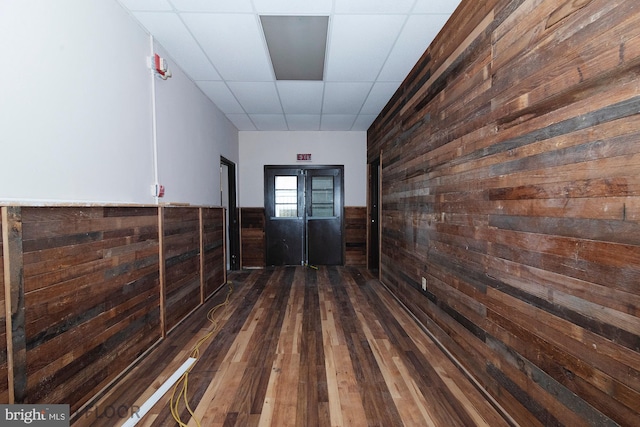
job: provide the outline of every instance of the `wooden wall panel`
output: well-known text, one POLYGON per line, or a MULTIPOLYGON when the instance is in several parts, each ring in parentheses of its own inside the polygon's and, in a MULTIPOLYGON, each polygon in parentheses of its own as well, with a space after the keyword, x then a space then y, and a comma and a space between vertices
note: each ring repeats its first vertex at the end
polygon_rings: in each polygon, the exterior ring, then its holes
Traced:
POLYGON ((3 244, 2 221, 2 217, 0 214, 0 403, 9 403, 8 377, 7 352, 6 316, 5 297, 4 287, 5 283, 4 278, 4 257, 3 244))
POLYGON ((203 295, 205 300, 210 296, 225 283, 226 270, 224 248, 224 209, 220 208, 201 208, 202 214, 202 232, 203 243, 202 248, 203 264, 203 295))
POLYGON ((344 215, 345 221, 345 265, 350 266, 366 266, 366 259, 367 253, 366 248, 367 238, 366 234, 367 230, 367 212, 366 207, 345 207, 344 215))
POLYGON ((22 207, 25 310, 26 314, 27 380, 26 403, 70 403, 72 412, 114 378, 160 337, 158 300, 159 296, 157 215, 156 208, 60 207, 22 207))
POLYGON ((598 0, 574 1, 528 0, 464 1, 368 131, 368 161, 382 157, 381 239, 381 274, 384 282, 470 371, 513 417, 524 425, 635 425, 640 417, 640 270, 640 17, 635 2, 598 0))
POLYGON ((162 239, 165 268, 164 276, 165 284, 165 319, 167 332, 169 331, 187 315, 201 303, 200 263, 200 225, 199 210, 189 207, 166 207, 162 209, 163 215, 163 234, 162 239))
POLYGON ((250 208, 246 207, 240 209, 241 243, 241 268, 265 267, 265 214, 264 208, 250 208))

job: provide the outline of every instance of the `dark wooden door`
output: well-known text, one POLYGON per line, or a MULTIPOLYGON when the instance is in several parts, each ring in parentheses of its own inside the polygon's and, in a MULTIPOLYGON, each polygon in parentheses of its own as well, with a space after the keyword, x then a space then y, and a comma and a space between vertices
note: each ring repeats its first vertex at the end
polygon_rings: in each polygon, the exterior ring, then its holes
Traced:
POLYGON ((323 168, 321 169, 310 169, 306 171, 306 189, 305 194, 307 238, 307 255, 308 263, 312 265, 342 265, 343 261, 342 226, 343 228, 342 173, 342 168, 323 168))
POLYGON ((343 265, 343 166, 319 166, 297 167, 265 166, 265 215, 266 265, 343 265))

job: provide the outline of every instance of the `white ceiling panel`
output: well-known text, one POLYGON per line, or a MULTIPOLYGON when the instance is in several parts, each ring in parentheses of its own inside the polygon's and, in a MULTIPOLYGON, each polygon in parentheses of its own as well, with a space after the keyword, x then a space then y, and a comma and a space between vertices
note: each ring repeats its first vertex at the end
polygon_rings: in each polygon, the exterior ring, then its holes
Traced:
POLYGON ((335 0, 335 13, 340 14, 346 13, 353 14, 369 13, 384 14, 406 14, 410 12, 415 0, 396 0, 392 1, 386 0, 335 0))
POLYGON ((395 47, 392 51, 379 76, 379 80, 384 81, 402 81, 407 75, 425 51, 427 46, 430 44, 448 19, 449 15, 417 15, 409 17, 399 37, 395 47))
POLYGON ((332 0, 309 0, 303 1, 281 0, 253 0, 253 2, 255 9, 258 14, 285 15, 329 15, 332 10, 333 4, 332 0))
POLYGON ((328 82, 325 86, 325 92, 323 106, 323 114, 358 114, 372 87, 371 83, 354 82, 350 83, 336 83, 328 82))
POLYGON ((449 14, 453 13, 458 6, 461 1, 441 0, 416 0, 416 3, 412 12, 412 13, 417 14, 449 14))
POLYGON ((284 115, 274 114, 249 114, 250 118, 259 130, 268 131, 279 131, 288 130, 284 115))
POLYGON ((253 131, 258 130, 247 114, 226 114, 227 118, 231 121, 238 130, 243 131, 253 131))
POLYGON ((399 83, 391 82, 381 82, 373 85, 373 86, 359 114, 372 114, 377 115, 382 109, 393 95, 399 86, 399 83))
POLYGON ((339 15, 334 17, 329 39, 327 66, 325 78, 326 81, 375 81, 406 19, 405 15, 339 15))
POLYGON ((273 81, 274 77, 257 17, 250 14, 226 14, 186 13, 181 15, 184 21, 221 76, 227 81, 273 81))
POLYGON ((221 111, 226 114, 240 114, 245 113, 244 109, 230 90, 225 82, 221 81, 197 81, 196 83, 207 97, 211 99, 216 99, 216 104, 221 111))
POLYGON ((459 4, 459 0, 118 0, 147 30, 168 54, 170 69, 173 61, 186 73, 239 130, 366 130, 387 102, 459 4), (329 16, 323 81, 291 80, 277 80, 273 70, 259 15, 329 16))
POLYGON ((307 131, 320 130, 321 115, 319 114, 311 115, 313 114, 293 114, 291 115, 286 115, 286 119, 289 130, 296 131, 307 131))
POLYGON ((248 114, 283 114, 281 105, 274 82, 229 82, 228 85, 232 92, 244 108, 248 114))
POLYGON ((170 11, 173 9, 171 5, 167 0, 118 0, 122 5, 132 11, 170 11))
POLYGON ((133 15, 154 37, 167 51, 173 60, 177 62, 182 70, 193 80, 198 80, 202 79, 215 80, 220 79, 220 76, 177 15, 170 13, 142 12, 134 12, 133 15))
POLYGON ((355 115, 344 115, 324 114, 322 117, 320 130, 325 131, 346 131, 351 130, 357 116, 355 115))
POLYGON ((323 82, 284 81, 277 81, 277 87, 285 114, 320 114, 322 107, 324 84, 323 82))
POLYGON ((235 13, 244 12, 249 13, 253 12, 251 0, 171 0, 171 2, 177 11, 199 12, 230 13, 235 13))
POLYGON ((377 115, 373 115, 359 114, 351 130, 356 131, 367 131, 375 119, 376 119, 377 115))

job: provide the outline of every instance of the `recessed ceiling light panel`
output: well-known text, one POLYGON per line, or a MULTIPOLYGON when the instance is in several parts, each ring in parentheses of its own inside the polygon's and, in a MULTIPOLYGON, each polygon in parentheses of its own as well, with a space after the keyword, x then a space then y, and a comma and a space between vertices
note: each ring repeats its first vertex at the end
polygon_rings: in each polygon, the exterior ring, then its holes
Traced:
POLYGON ((327 38, 328 16, 271 16, 265 15, 260 17, 271 60, 277 80, 323 80, 323 76, 327 38))

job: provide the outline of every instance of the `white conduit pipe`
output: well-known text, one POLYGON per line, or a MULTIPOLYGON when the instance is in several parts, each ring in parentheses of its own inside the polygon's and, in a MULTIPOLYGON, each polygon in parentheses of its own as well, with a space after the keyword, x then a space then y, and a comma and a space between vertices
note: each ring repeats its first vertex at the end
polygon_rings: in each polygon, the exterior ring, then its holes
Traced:
MULTIPOLYGON (((153 69, 154 53, 154 40, 152 35, 149 36, 150 44, 150 67, 151 89, 152 117, 152 132, 153 154, 153 163, 154 181, 153 183, 156 187, 159 183, 158 170, 158 156, 157 133, 157 123, 156 100, 156 81, 155 73, 153 69)), ((160 202, 156 192, 155 199, 156 204, 160 202)))
POLYGON ((131 416, 121 427, 134 427, 146 414, 167 392, 197 360, 196 358, 188 358, 162 385, 150 398, 141 405, 137 412, 134 412, 131 416))

